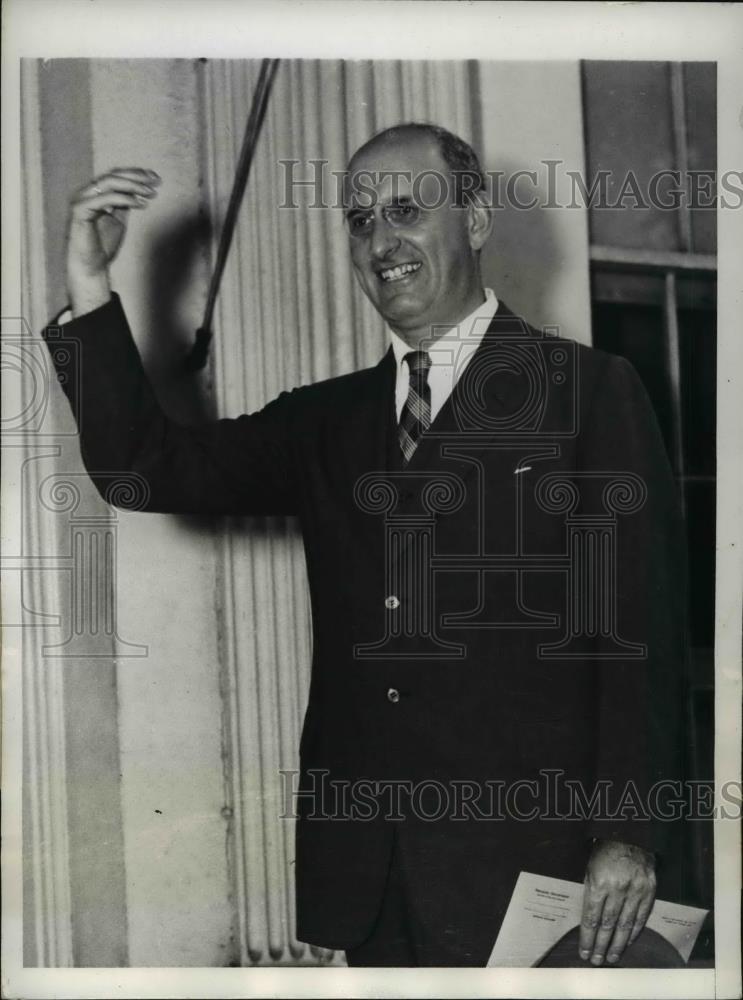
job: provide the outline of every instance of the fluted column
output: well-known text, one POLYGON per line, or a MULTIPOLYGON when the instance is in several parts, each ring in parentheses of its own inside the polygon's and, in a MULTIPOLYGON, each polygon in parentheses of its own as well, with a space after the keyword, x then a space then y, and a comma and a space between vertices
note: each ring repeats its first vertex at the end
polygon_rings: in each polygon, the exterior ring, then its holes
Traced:
POLYGON ((15 353, 12 341, 3 343, 3 369, 16 353, 19 396, 3 399, 3 467, 7 482, 17 483, 16 539, 20 542, 20 552, 10 554, 4 546, 3 559, 16 555, 20 572, 17 618, 11 617, 4 585, 4 670, 22 678, 23 740, 23 834, 24 882, 23 963, 39 967, 73 966, 73 940, 64 693, 63 664, 45 658, 42 651, 45 629, 42 609, 59 608, 65 585, 56 572, 27 572, 37 560, 56 551, 55 525, 37 502, 40 464, 54 462, 62 451, 51 436, 38 433, 48 429, 48 369, 44 355, 34 351, 30 324, 41 324, 46 317, 46 273, 44 265, 44 229, 40 99, 37 62, 23 62, 22 148, 25 179, 23 303, 25 319, 18 324, 15 353), (35 363, 43 366, 41 379, 35 371, 35 363), (15 641, 7 642, 11 627, 15 641))

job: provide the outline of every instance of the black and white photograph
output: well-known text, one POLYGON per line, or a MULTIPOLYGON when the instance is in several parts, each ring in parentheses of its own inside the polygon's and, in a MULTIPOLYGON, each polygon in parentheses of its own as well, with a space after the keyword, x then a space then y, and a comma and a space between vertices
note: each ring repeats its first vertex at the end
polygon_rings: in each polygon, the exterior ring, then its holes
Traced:
POLYGON ((740 997, 741 637, 740 417, 743 200, 743 16, 736 5, 698 4, 236 3, 8 3, 3 78, 2 538, 4 997, 391 996, 740 997))

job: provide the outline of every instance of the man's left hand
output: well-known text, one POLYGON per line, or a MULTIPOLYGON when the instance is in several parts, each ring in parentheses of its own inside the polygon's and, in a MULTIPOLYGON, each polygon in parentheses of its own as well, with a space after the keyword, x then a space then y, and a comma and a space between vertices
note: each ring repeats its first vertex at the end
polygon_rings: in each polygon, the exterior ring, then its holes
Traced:
POLYGON ((616 963, 627 945, 633 942, 644 926, 654 901, 656 884, 654 855, 636 846, 608 840, 597 842, 590 857, 586 871, 579 949, 580 957, 599 967, 603 962, 616 963))

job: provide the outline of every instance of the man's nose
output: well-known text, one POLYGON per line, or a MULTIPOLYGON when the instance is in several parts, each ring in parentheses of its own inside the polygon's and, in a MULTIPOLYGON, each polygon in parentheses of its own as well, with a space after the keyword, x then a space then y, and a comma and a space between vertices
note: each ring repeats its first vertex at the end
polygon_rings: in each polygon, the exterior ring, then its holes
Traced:
POLYGON ((383 216, 378 216, 374 220, 370 244, 370 253, 373 258, 383 259, 396 250, 400 244, 400 239, 397 232, 383 216))

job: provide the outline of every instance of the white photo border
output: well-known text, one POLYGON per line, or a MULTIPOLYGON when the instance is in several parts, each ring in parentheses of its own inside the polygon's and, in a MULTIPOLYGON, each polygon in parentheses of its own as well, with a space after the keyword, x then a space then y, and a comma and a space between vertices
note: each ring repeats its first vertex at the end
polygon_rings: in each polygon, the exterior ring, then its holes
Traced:
MULTIPOLYGON (((2 171, 3 253, 2 316, 20 316, 20 59, 61 57, 384 58, 508 60, 609 59, 715 61, 718 68, 718 171, 740 169, 743 162, 743 9, 737 5, 693 3, 604 4, 590 3, 416 3, 369 0, 319 2, 218 0, 6 0, 4 8, 2 171)), ((740 824, 717 820, 715 827, 716 969, 646 972, 631 970, 432 970, 276 969, 24 969, 21 946, 20 785, 21 765, 20 674, 10 656, 3 660, 3 875, 3 995, 9 997, 260 997, 264 996, 637 997, 731 997, 740 995, 740 824)), ((718 212, 718 449, 715 746, 715 773, 740 782, 741 714, 741 557, 743 553, 741 414, 743 399, 743 338, 739 327, 743 308, 743 212, 718 212)), ((5 483, 3 506, 13 503, 12 484, 5 483)))

